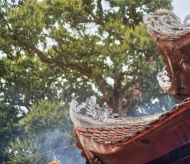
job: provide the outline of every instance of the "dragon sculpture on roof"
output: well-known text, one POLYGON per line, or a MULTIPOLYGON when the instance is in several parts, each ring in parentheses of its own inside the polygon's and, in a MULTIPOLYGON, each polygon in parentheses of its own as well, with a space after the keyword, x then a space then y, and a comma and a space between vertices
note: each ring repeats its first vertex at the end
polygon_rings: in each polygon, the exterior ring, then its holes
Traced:
POLYGON ((163 57, 166 65, 162 71, 156 76, 162 89, 168 93, 169 95, 173 96, 178 99, 183 100, 188 97, 190 97, 190 23, 188 22, 190 19, 190 15, 186 16, 186 17, 183 23, 180 20, 173 12, 166 10, 161 9, 151 15, 147 15, 144 19, 144 21, 150 33, 152 38, 155 43, 158 50, 163 57))

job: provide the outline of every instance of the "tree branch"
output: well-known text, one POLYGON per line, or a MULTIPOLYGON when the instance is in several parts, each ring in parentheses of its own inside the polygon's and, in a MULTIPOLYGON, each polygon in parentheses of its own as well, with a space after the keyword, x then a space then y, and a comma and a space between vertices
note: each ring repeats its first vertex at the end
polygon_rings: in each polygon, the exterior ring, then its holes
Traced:
POLYGON ((99 19, 98 17, 99 21, 99 22, 102 26, 104 24, 103 21, 103 12, 102 3, 101 5, 102 0, 98 0, 97 2, 97 6, 99 10, 98 15, 99 19))
POLYGON ((74 17, 70 23, 70 27, 72 28, 77 26, 77 24, 82 23, 94 23, 104 26, 103 16, 103 12, 102 3, 101 5, 102 0, 98 0, 97 3, 97 8, 99 9, 98 14, 98 16, 95 15, 92 10, 87 10, 88 14, 94 19, 86 19, 76 20, 74 17))

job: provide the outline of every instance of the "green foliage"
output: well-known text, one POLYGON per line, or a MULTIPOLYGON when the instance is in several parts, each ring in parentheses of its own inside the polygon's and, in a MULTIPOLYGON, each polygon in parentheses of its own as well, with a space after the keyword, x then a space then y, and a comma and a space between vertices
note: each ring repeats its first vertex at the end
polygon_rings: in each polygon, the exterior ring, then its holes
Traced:
MULTIPOLYGON (((41 99, 46 100, 63 100, 67 102, 71 101, 72 97, 77 90, 81 85, 79 78, 78 81, 66 75, 62 75, 61 69, 57 68, 53 68, 39 61, 38 57, 34 56, 30 56, 22 54, 17 60, 9 60, 5 57, 0 60, 0 66, 1 64, 0 71, 1 78, 0 85, 0 97, 6 102, 13 105, 17 105, 17 107, 23 106, 29 110, 29 108, 32 104, 41 99), (69 84, 73 82, 73 86, 69 84), (67 79, 64 77, 67 76, 67 79)), ((83 83, 82 88, 87 91, 90 85, 83 83)))
MULTIPOLYGON (((165 8, 171 9, 171 0, 165 0, 153 1, 145 0, 141 1, 131 0, 112 0, 114 1, 100 0, 95 1, 93 0, 75 0, 71 1, 63 0, 45 0, 41 1, 23 0, 21 4, 4 2, 2 6, 2 14, 4 19, 1 20, 2 28, 0 35, 0 48, 9 58, 14 59, 18 57, 16 50, 24 51, 29 56, 36 54, 42 62, 44 62, 55 68, 59 67, 66 76, 66 79, 74 80, 79 80, 81 84, 79 90, 83 86, 87 89, 90 83, 97 88, 102 100, 106 102, 114 111, 123 115, 128 111, 136 99, 147 94, 143 91, 148 88, 153 94, 157 88, 149 81, 154 81, 156 73, 161 69, 160 64, 156 65, 155 60, 158 64, 161 62, 145 27, 142 22, 143 15, 164 7, 165 8), (109 79, 114 82, 110 83, 109 79)), ((149 99, 153 98, 150 95, 149 99)))
POLYGON ((9 147, 7 148, 7 152, 9 156, 10 163, 19 163, 17 164, 24 163, 28 164, 39 163, 47 163, 53 161, 53 156, 56 156, 58 160, 62 162, 67 161, 67 163, 75 163, 76 159, 80 164, 81 158, 77 152, 77 148, 75 148, 75 141, 72 136, 73 127, 70 120, 69 116, 68 111, 65 106, 66 105, 61 105, 61 101, 58 105, 57 102, 39 101, 31 107, 30 111, 24 119, 19 122, 19 127, 21 128, 21 132, 19 136, 16 141, 11 143, 9 147), (72 153, 72 158, 70 157, 72 153))
MULTIPOLYGON (((69 81, 70 77, 66 80, 58 68, 51 69, 53 68, 39 61, 38 57, 21 54, 17 60, 11 60, 4 57, 0 61, 0 72, 1 76, 0 87, 0 96, 3 101, 0 107, 0 123, 2 130, 0 131, 1 141, 0 163, 6 162, 12 159, 12 163, 22 163, 21 157, 22 158, 28 157, 25 162, 32 161, 37 163, 44 160, 51 161, 55 153, 51 153, 48 157, 44 155, 37 158, 28 158, 31 152, 39 153, 65 146, 73 144, 72 132, 72 127, 71 122, 68 116, 68 112, 65 107, 56 107, 54 103, 60 104, 60 100, 68 102, 72 100, 72 93, 78 92, 77 88, 81 86, 80 80, 73 79, 73 87, 69 81), (14 149, 14 142, 18 143, 15 148, 22 152, 18 155, 15 154, 16 150, 13 152, 6 146, 11 145, 11 150, 14 149), (50 103, 36 103, 40 100, 45 100, 50 103), (45 146, 47 141, 50 147, 45 146), (17 156, 19 156, 19 162, 17 162, 17 156), (55 107, 57 110, 55 113, 54 111, 55 107), (41 146, 39 146, 39 142, 41 142, 41 146), (43 125, 47 123, 47 126, 43 125), (7 152, 4 150, 7 149, 7 152), (50 134, 54 133, 54 135, 50 134)), ((76 148, 75 146, 64 149, 68 151, 58 150, 58 154, 60 161, 63 158, 72 164, 74 158, 69 159, 69 153, 74 153, 78 159, 79 157, 76 148)), ((88 87, 83 87, 83 92, 87 93, 88 87)))
POLYGON ((5 152, 6 147, 8 146, 9 142, 14 141, 18 133, 17 125, 15 123, 15 118, 18 113, 13 106, 9 105, 6 105, 1 99, 0 104, 0 138, 0 163, 3 163, 8 161, 8 157, 6 153, 5 152))
POLYGON ((0 132, 1 140, 0 163, 10 161, 13 163, 49 163, 54 155, 63 162, 72 163, 76 163, 75 160, 80 161, 79 156, 75 157, 76 149, 70 148, 57 150, 51 153, 32 156, 41 153, 69 145, 74 143, 71 133, 72 129, 71 123, 68 116, 66 105, 74 98, 81 102, 91 95, 99 96, 101 100, 107 102, 108 105, 121 115, 129 114, 138 115, 142 110, 144 114, 152 114, 156 113, 151 107, 154 101, 158 99, 155 105, 163 110, 169 107, 167 102, 164 109, 160 102, 164 100, 172 102, 172 100, 161 97, 165 94, 160 90, 157 82, 155 78, 156 74, 162 69, 163 64, 147 31, 145 26, 142 22, 143 16, 156 10, 162 8, 172 9, 171 4, 171 0, 159 0, 155 1, 145 0, 71 0, 44 0, 40 1, 36 0, 0 0, 0 54, 7 56, 0 59, 0 98, 2 102, 0 104, 0 124, 3 128, 0 132), (69 154, 74 155, 69 159, 69 154))
POLYGON ((27 108, 33 104, 36 101, 40 99, 48 99, 50 100, 55 99, 59 99, 59 95, 57 93, 57 89, 61 88, 61 84, 58 80, 59 70, 53 70, 49 67, 46 65, 42 63, 34 56, 32 56, 32 57, 23 55, 20 57, 15 61, 8 60, 4 58, 0 61, 2 66, 5 71, 2 71, 1 76, 1 80, 0 84, 1 86, 0 90, 2 94, 1 98, 5 100, 6 102, 14 105, 23 106, 27 108))

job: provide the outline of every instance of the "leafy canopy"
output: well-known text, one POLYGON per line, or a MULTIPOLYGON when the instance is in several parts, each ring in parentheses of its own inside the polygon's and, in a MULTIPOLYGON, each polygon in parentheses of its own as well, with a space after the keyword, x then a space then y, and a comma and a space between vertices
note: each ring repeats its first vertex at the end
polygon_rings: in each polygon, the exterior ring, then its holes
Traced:
POLYGON ((58 160, 63 163, 65 162, 69 164, 75 163, 76 159, 80 163, 84 162, 83 161, 75 145, 75 141, 72 136, 73 127, 70 120, 68 112, 65 105, 61 105, 61 101, 58 106, 57 102, 39 101, 32 105, 30 111, 25 118, 24 118, 18 123, 19 127, 20 133, 15 142, 11 142, 6 149, 7 154, 9 158, 9 163, 19 164, 21 163, 25 164, 34 163, 48 163, 52 161, 54 156, 56 156, 58 160), (72 153, 72 159, 70 156, 72 153))
MULTIPOLYGON (((158 88, 155 79, 155 75, 161 68, 160 60, 152 42, 142 21, 143 15, 154 11, 160 8, 164 8, 171 9, 171 0, 162 0, 156 1, 144 0, 140 1, 134 0, 115 0, 111 1, 105 0, 45 0, 41 1, 27 0, 22 0, 9 2, 1 0, 0 13, 1 17, 0 46, 0 50, 12 60, 18 59, 23 52, 29 56, 37 55, 41 61, 48 64, 55 69, 60 68, 63 74, 67 74, 66 78, 70 78, 78 80, 82 83, 92 84, 98 89, 98 93, 102 100, 106 102, 114 111, 123 115, 127 112, 137 99, 142 98, 151 92, 154 93, 158 88)), ((164 93, 158 91, 157 97, 164 93)), ((152 97, 148 96, 149 100, 152 97)))

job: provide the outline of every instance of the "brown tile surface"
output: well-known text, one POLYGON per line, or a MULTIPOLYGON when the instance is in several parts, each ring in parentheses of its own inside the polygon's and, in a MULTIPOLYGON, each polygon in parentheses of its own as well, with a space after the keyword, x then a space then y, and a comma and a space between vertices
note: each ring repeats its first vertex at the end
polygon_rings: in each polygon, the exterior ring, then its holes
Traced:
MULTIPOLYGON (((146 147, 149 146, 148 148, 149 150, 152 146, 148 144, 154 144, 159 142, 150 142, 150 139, 143 138, 144 135, 150 134, 154 135, 156 133, 149 133, 155 130, 156 132, 160 131, 157 129, 161 126, 168 130, 168 125, 174 126, 175 136, 178 137, 175 141, 175 137, 172 138, 174 142, 169 143, 164 141, 160 141, 166 145, 164 151, 170 149, 171 145, 179 144, 179 139, 182 143, 189 141, 189 134, 185 136, 185 134, 189 128, 190 122, 186 120, 186 124, 176 130, 175 128, 176 120, 180 120, 186 117, 190 118, 186 111, 190 110, 190 99, 187 99, 169 111, 163 114, 157 119, 150 122, 146 122, 146 124, 142 125, 126 125, 126 127, 114 128, 89 128, 79 127, 75 126, 74 135, 77 139, 77 147, 82 150, 81 154, 87 161, 87 163, 91 163, 95 164, 100 163, 105 163, 101 161, 108 160, 110 164, 110 162, 107 157, 101 154, 97 157, 89 157, 89 151, 93 151, 90 149, 86 149, 86 145, 84 141, 86 137, 88 142, 93 142, 98 145, 103 145, 108 146, 106 152, 111 147, 112 149, 115 143, 118 146, 123 146, 123 148, 134 141, 139 140, 141 144, 135 144, 136 146, 140 146, 140 151, 142 148, 142 152, 146 152, 146 147), (82 136, 83 140, 79 140, 80 136, 82 136), (176 136, 179 132, 181 135, 176 136), (174 122, 175 120, 174 124, 170 124, 174 122), (188 127, 183 127, 186 125, 188 127), (142 146, 145 144, 147 146, 142 146), (166 123, 171 122, 168 124, 166 123)), ((129 155, 129 160, 143 160, 145 157, 139 154, 137 159, 132 157, 128 151, 129 155)), ((157 154, 163 151, 158 145, 154 146, 159 148, 157 154)), ((111 163, 115 163, 112 159, 118 161, 118 158, 116 159, 109 156, 111 159, 111 163)), ((116 154, 121 156, 120 159, 125 161, 126 159, 122 155, 116 154)), ((147 155, 154 155, 157 153, 148 153, 147 155)), ((163 140, 162 135, 158 141, 163 140)), ((90 152, 94 155, 95 155, 94 152, 90 152)), ((165 129, 166 135, 168 133, 165 129)), ((151 157, 151 159, 155 159, 153 158, 151 157)))
POLYGON ((170 111, 167 112, 161 115, 159 118, 148 123, 143 125, 133 125, 124 127, 110 128, 89 128, 79 127, 75 127, 75 131, 79 134, 86 137, 90 138, 95 142, 96 142, 107 145, 110 144, 115 144, 124 142, 142 133, 142 132, 163 121, 176 112, 186 104, 189 103, 189 99, 186 100, 178 105, 170 111))
POLYGON ((131 128, 122 128, 104 129, 105 128, 98 129, 90 128, 86 128, 86 130, 83 130, 85 129, 79 127, 75 127, 75 130, 79 132, 79 134, 88 137, 90 137, 93 141, 105 144, 113 144, 125 141, 127 139, 128 139, 133 136, 139 134, 143 129, 144 131, 144 125, 138 125, 140 126, 133 125, 135 126, 131 126, 131 128))

